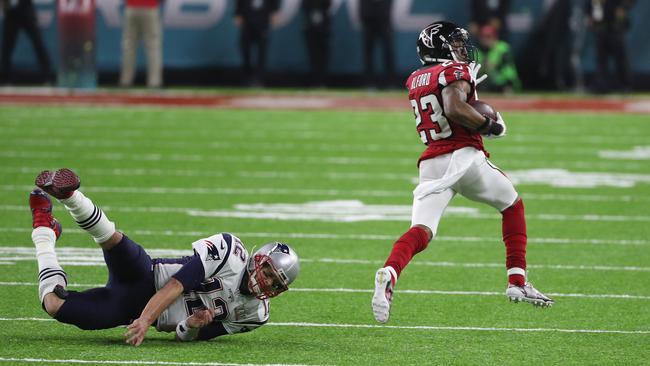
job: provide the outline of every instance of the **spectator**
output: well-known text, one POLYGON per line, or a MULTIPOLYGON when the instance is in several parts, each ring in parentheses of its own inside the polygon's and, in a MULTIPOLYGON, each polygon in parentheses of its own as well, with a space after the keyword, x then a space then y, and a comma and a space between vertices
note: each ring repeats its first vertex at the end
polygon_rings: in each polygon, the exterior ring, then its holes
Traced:
POLYGON ((329 9, 331 4, 331 0, 303 0, 302 4, 302 8, 304 15, 304 30, 307 52, 308 50, 310 65, 310 84, 318 86, 322 86, 327 74, 329 51, 330 18, 329 9))
POLYGON ((2 69, 0 73, 0 80, 4 83, 10 82, 10 75, 12 64, 11 60, 19 29, 24 29, 31 41, 43 74, 49 84, 53 81, 53 75, 51 69, 51 64, 38 27, 35 9, 32 0, 0 0, 4 13, 1 62, 2 64, 2 69))
POLYGON ((137 47, 141 39, 144 42, 148 66, 147 75, 147 86, 151 88, 158 88, 162 86, 162 27, 160 17, 160 0, 126 0, 126 5, 122 38, 122 66, 120 80, 120 85, 124 87, 130 87, 133 83, 136 65, 137 47))
POLYGON ((394 62, 392 33, 391 16, 392 0, 360 0, 360 11, 361 23, 364 35, 364 51, 365 71, 370 83, 376 83, 376 78, 373 59, 375 46, 378 41, 382 43, 386 79, 391 80, 394 76, 395 67, 394 62))
POLYGON ((279 0, 237 0, 235 14, 235 24, 241 28, 240 39, 240 46, 242 54, 243 64, 243 71, 252 84, 258 84, 264 77, 266 69, 266 57, 270 26, 277 23, 278 19, 276 13, 279 8, 279 0), (251 64, 251 50, 254 44, 257 49, 257 66, 254 71, 251 64))
POLYGON ((485 68, 485 73, 489 75, 485 82, 487 90, 505 92, 510 92, 519 90, 521 86, 517 71, 511 51, 510 45, 506 42, 499 39, 497 29, 490 25, 484 25, 481 29, 479 35, 479 61, 485 68))
POLYGON ((596 60, 597 64, 595 82, 595 90, 601 92, 606 92, 612 89, 612 76, 608 67, 610 58, 614 60, 616 68, 615 72, 618 84, 613 85, 618 88, 625 89, 630 88, 630 68, 625 45, 625 34, 630 25, 629 11, 634 4, 634 0, 588 0, 586 6, 587 23, 594 33, 596 40, 596 60))
POLYGON ((471 9, 471 18, 469 26, 469 30, 474 36, 478 35, 482 27, 486 25, 491 25, 497 30, 500 39, 506 40, 508 36, 506 19, 510 9, 510 0, 472 0, 471 9))

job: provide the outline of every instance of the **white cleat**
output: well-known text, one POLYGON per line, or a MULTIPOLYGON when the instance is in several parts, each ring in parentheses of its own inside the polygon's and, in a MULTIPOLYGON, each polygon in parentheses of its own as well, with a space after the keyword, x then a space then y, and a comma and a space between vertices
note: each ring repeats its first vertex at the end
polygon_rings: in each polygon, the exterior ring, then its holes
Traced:
POLYGON ((523 287, 516 286, 511 284, 507 287, 506 294, 510 301, 517 303, 521 301, 530 303, 535 306, 546 307, 550 307, 554 304, 554 300, 548 297, 537 290, 533 287, 532 283, 527 282, 523 287))
POLYGON ((391 279, 397 277, 392 267, 384 267, 386 268, 381 268, 376 272, 375 281, 375 291, 372 300, 372 307, 375 319, 380 323, 386 323, 389 317, 393 294, 393 280, 391 279))

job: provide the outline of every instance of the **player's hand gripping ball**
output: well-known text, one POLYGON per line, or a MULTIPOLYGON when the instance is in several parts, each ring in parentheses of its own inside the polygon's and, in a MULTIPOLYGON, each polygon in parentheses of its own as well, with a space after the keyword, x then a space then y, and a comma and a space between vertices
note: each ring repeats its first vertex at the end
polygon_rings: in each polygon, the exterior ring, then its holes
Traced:
POLYGON ((486 116, 495 121, 498 120, 497 113, 495 109, 489 104, 480 100, 474 100, 468 103, 479 113, 484 116, 486 116))
POLYGON ((506 126, 505 122, 499 113, 489 104, 479 100, 475 100, 468 103, 479 113, 489 118, 493 121, 494 125, 499 125, 500 127, 498 133, 490 132, 482 133, 483 136, 489 139, 497 138, 502 137, 506 135, 506 126))

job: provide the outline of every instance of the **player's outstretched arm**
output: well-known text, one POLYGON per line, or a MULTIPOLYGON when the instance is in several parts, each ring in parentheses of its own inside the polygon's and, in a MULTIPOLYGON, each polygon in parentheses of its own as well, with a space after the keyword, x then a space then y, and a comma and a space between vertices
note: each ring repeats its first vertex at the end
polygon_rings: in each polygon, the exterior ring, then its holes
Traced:
POLYGON ((139 318, 133 321, 127 328, 125 335, 126 339, 126 343, 138 346, 143 342, 149 327, 160 315, 167 308, 183 293, 183 286, 181 282, 172 277, 162 289, 157 292, 148 302, 139 318))

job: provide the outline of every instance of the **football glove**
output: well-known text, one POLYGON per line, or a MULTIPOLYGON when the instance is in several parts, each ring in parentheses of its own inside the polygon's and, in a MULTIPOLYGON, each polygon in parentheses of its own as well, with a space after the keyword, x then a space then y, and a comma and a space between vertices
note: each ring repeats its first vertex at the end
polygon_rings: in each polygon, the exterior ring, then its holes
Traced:
POLYGON ((482 65, 481 64, 474 61, 472 61, 468 66, 470 73, 472 77, 475 81, 475 86, 477 86, 489 76, 487 74, 483 74, 480 78, 477 78, 478 74, 479 71, 482 65))
POLYGON ((492 122, 494 123, 493 124, 499 125, 502 127, 502 131, 500 133, 496 134, 492 133, 488 133, 483 136, 486 138, 491 139, 503 137, 506 135, 506 126, 505 122, 499 112, 496 113, 497 119, 497 120, 492 122))

